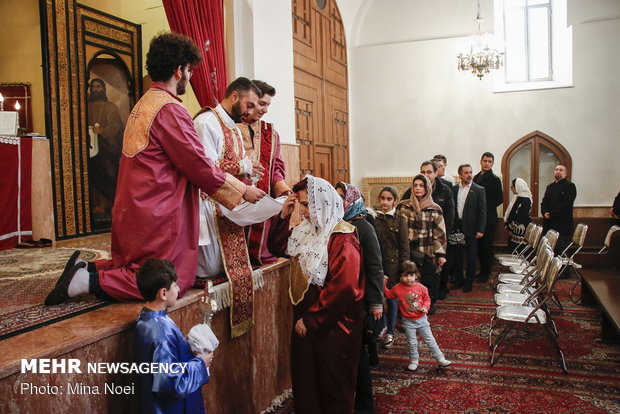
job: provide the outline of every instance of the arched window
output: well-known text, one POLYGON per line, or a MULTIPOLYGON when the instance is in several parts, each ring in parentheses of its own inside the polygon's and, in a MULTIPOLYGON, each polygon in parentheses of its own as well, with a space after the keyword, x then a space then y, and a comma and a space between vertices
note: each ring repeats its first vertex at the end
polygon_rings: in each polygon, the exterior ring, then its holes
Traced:
POLYGON ((504 194, 504 207, 506 207, 511 197, 510 185, 513 179, 522 177, 528 184, 533 196, 533 202, 531 215, 536 218, 539 214, 539 207, 545 192, 546 186, 554 180, 554 168, 559 163, 565 165, 568 173, 567 178, 571 179, 572 167, 572 161, 569 153, 561 144, 549 136, 539 131, 535 131, 518 140, 507 149, 502 158, 502 170, 504 194))

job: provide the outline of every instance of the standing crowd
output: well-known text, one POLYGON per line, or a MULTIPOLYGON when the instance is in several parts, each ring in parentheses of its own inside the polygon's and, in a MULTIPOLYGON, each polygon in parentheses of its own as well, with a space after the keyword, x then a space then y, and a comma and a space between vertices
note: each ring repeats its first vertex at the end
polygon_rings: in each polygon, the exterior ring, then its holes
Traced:
MULTIPOLYGON (((208 380, 213 354, 192 354, 175 324, 166 316, 166 310, 198 280, 227 274, 232 292, 231 330, 233 337, 246 333, 253 325, 252 267, 274 262, 278 256, 291 258, 290 294, 294 315, 291 346, 291 373, 296 413, 329 413, 374 412, 370 368, 377 363, 377 344, 389 348, 396 340, 397 317, 399 313, 410 349, 408 370, 416 370, 419 362, 417 335, 426 343, 440 368, 450 365, 433 336, 428 319, 452 288, 471 293, 473 283, 484 283, 490 278, 498 206, 504 201, 501 180, 493 173, 494 154, 483 152, 477 175, 469 163, 458 166, 458 183, 446 172, 447 158, 439 154, 422 163, 409 188, 401 197, 393 187, 384 187, 379 194, 379 210, 369 212, 358 188, 346 182, 331 184, 321 178, 308 175, 290 189, 286 184, 278 134, 272 125, 261 120, 276 92, 267 82, 238 78, 229 85, 222 101, 215 108, 205 107, 193 119, 178 98, 184 93, 194 68, 202 59, 199 49, 189 38, 169 32, 153 38, 147 57, 147 70, 154 83, 131 111, 124 134, 115 202, 112 212, 112 259, 85 263, 75 251, 45 303, 54 306, 83 293, 119 300, 147 300, 136 327, 139 360, 190 362, 190 371, 173 378, 160 373, 142 378, 142 406, 146 412, 205 412, 200 389, 208 380), (286 196, 281 213, 267 221, 243 228, 229 220, 224 213, 244 201, 255 203, 265 196, 286 196)), ((570 237, 575 187, 566 177, 566 167, 560 164, 541 204, 546 228, 556 228, 564 238, 570 237)), ((530 219, 532 197, 525 179, 515 178, 510 186, 514 196, 505 212, 504 221, 511 243, 518 243, 530 219)))

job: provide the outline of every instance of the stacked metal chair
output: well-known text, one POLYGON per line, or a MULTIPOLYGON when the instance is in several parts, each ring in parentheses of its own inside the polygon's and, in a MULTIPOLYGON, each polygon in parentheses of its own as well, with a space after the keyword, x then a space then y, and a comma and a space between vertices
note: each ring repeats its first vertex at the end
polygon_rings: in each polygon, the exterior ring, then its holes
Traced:
MULTIPOLYGON (((556 244, 559 238, 559 233, 553 229, 547 231, 547 233, 542 237, 545 237, 547 241, 550 248, 555 251, 556 244)), ((522 273, 527 269, 527 265, 523 264, 518 264, 510 266, 510 271, 513 273, 522 273)))
MULTIPOLYGON (((536 262, 531 266, 531 270, 525 274, 505 274, 500 277, 500 282, 505 282, 497 284, 497 293, 494 297, 495 304, 499 306, 509 304, 523 304, 532 295, 534 299, 540 292, 540 287, 544 285, 544 278, 549 264, 553 256, 553 251, 549 254, 550 249, 546 237, 542 237, 538 245, 536 262)), ((493 315, 489 325, 489 344, 491 347, 494 326, 492 326, 497 316, 493 315)))
POLYGON ((525 247, 520 252, 517 257, 513 258, 507 258, 499 260, 500 264, 504 266, 509 266, 527 263, 531 260, 531 256, 533 255, 536 250, 539 240, 542 234, 542 226, 535 225, 530 234, 525 247))
MULTIPOLYGON (((544 284, 536 291, 536 295, 529 296, 524 303, 519 305, 511 304, 498 306, 496 310, 495 318, 506 323, 504 328, 494 341, 492 339, 492 332, 490 332, 490 343, 492 350, 490 364, 494 365, 500 357, 501 353, 497 353, 497 349, 506 339, 511 332, 520 325, 524 329, 531 324, 537 324, 546 332, 558 355, 561 369, 564 373, 568 373, 563 352, 560 347, 557 339, 559 335, 548 306, 553 300, 553 293, 559 272, 562 265, 562 260, 558 257, 554 257, 545 270, 543 278, 544 284)), ((553 257, 553 252, 547 248, 544 257, 548 259, 549 256, 553 257)))
MULTIPOLYGON (((525 265, 528 269, 535 259, 537 250, 540 240, 542 231, 542 227, 535 224, 531 231, 528 235, 525 247, 519 253, 518 257, 510 258, 506 258, 499 261, 503 266, 525 265)), ((498 273, 493 278, 490 285, 496 286, 498 282, 499 277, 505 273, 498 273)))
POLYGON ((500 287, 506 283, 510 285, 514 284, 531 285, 530 281, 537 275, 539 266, 538 265, 538 259, 545 248, 548 247, 553 250, 558 238, 558 233, 554 230, 549 230, 546 235, 540 239, 537 245, 536 253, 527 265, 515 265, 510 268, 511 272, 505 273, 498 273, 496 278, 499 283, 497 286, 498 292, 506 292, 507 287, 500 287), (498 290, 503 289, 503 291, 498 290))
POLYGON ((530 222, 527 226, 525 230, 524 235, 522 239, 513 250, 510 254, 495 254, 495 258, 499 261, 509 259, 517 258, 522 249, 526 246, 531 233, 536 226, 536 223, 530 222))

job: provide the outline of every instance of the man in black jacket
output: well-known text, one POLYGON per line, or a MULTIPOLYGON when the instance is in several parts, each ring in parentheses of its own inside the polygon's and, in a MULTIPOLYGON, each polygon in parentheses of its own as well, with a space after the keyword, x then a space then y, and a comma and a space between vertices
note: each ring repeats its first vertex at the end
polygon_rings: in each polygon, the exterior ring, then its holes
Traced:
MULTIPOLYGON (((558 231, 559 237, 556 246, 555 253, 558 254, 562 252, 568 244, 572 236, 573 228, 573 207, 577 192, 575 184, 566 179, 567 175, 567 171, 566 166, 559 164, 554 168, 554 182, 547 186, 541 205, 541 213, 543 216, 543 235, 550 229, 558 231)), ((567 277, 567 272, 560 277, 567 277)))
POLYGON ((477 278, 477 283, 483 283, 487 281, 490 275, 493 258, 493 242, 498 218, 497 213, 497 207, 503 202, 503 194, 501 181, 493 172, 492 168, 494 164, 494 155, 489 152, 485 152, 480 159, 481 171, 475 175, 473 182, 485 188, 486 202, 486 224, 483 237, 478 240, 478 255, 480 263, 480 272, 477 278))
POLYGON ((452 287, 457 289, 463 286, 463 292, 471 292, 473 283, 475 276, 478 245, 478 240, 484 236, 486 221, 486 210, 485 189, 477 184, 473 183, 473 170, 469 164, 464 164, 459 166, 458 172, 461 182, 453 186, 453 192, 457 215, 455 220, 454 227, 459 229, 465 235, 465 248, 467 263, 466 279, 463 281, 463 262, 462 247, 458 245, 458 249, 455 254, 454 273, 455 285, 452 287))
MULTIPOLYGON (((442 209, 446 230, 446 236, 450 234, 452 229, 456 212, 451 186, 448 182, 438 177, 438 166, 433 160, 423 162, 419 171, 427 177, 431 182, 433 189, 432 195, 433 201, 439 205, 442 209)), ((449 290, 448 283, 451 266, 453 265, 453 253, 448 245, 447 250, 447 261, 442 268, 440 272, 440 277, 438 299, 444 300, 449 290)))

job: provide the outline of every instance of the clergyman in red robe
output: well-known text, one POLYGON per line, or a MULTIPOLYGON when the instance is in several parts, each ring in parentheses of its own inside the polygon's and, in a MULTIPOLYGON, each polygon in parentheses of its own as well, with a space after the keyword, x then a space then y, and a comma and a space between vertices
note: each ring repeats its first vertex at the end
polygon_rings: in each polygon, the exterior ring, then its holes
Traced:
POLYGON ((230 175, 223 172, 205 155, 193 125, 192 118, 177 96, 184 93, 192 73, 191 67, 202 61, 200 50, 191 39, 169 31, 152 39, 147 57, 147 70, 153 81, 152 86, 132 109, 125 131, 112 223, 112 259, 87 264, 78 258, 79 250, 72 255, 55 287, 45 300, 46 305, 54 305, 66 301, 70 297, 89 292, 102 297, 109 297, 119 300, 142 300, 136 284, 136 271, 147 258, 155 257, 171 261, 177 270, 181 296, 193 285, 197 264, 198 230, 198 202, 200 189, 228 208, 234 208, 243 198, 254 203, 264 195, 264 191, 247 186, 230 175))
MULTIPOLYGON (((262 92, 253 114, 244 119, 244 122, 237 124, 242 134, 244 147, 246 154, 251 160, 259 162, 266 171, 255 185, 274 198, 291 194, 291 190, 285 181, 285 166, 281 153, 281 148, 279 135, 272 123, 266 122, 260 119, 268 112, 272 99, 276 93, 275 88, 263 81, 257 80, 251 80, 262 92)), ((264 222, 255 224, 247 228, 248 249, 252 265, 259 266, 275 262, 277 258, 269 251, 267 239, 273 218, 264 222)))

